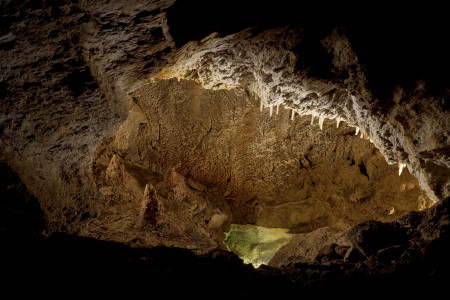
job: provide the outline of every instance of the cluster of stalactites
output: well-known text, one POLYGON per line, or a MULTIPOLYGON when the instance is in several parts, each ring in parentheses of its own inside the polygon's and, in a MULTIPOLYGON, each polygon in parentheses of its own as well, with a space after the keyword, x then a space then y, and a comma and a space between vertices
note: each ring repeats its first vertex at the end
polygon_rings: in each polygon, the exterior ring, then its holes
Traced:
MULTIPOLYGON (((336 119, 336 127, 339 128, 341 122, 346 120, 339 116, 330 116, 314 112, 311 112, 306 115, 311 114, 311 125, 313 125, 315 118, 318 118, 318 123, 321 130, 323 130, 323 124, 325 119, 336 119)), ((268 107, 270 116, 271 118, 273 115, 274 107, 275 105, 275 114, 278 115, 279 111, 280 103, 269 105, 265 104, 262 98, 260 100, 260 111, 263 112, 264 108, 268 107)), ((283 104, 284 108, 291 111, 291 120, 294 120, 296 115, 297 114, 301 116, 305 115, 301 110, 297 109, 289 108, 283 104)), ((356 128, 356 136, 359 132, 361 138, 365 138, 369 140, 373 143, 369 136, 361 131, 358 126, 349 125, 356 128)))
MULTIPOLYGON (((339 116, 326 116, 322 114, 314 112, 311 112, 311 125, 313 125, 315 118, 318 118, 319 129, 323 130, 323 123, 326 118, 331 119, 336 119, 336 127, 339 128, 341 122, 346 121, 343 117, 339 116)), ((279 112, 279 108, 282 103, 272 104, 266 105, 261 97, 260 99, 260 111, 263 112, 264 108, 268 107, 270 116, 271 118, 273 115, 274 107, 275 105, 275 113, 277 116, 279 112)), ((355 128, 355 135, 360 135, 360 138, 364 138, 368 140, 373 144, 377 146, 370 136, 362 130, 361 130, 359 126, 352 125, 348 125, 355 128)), ((301 116, 304 115, 299 109, 289 108, 283 104, 284 108, 291 110, 291 115, 290 119, 293 120, 295 119, 295 115, 297 114, 301 116)), ((404 168, 406 167, 406 163, 398 163, 399 175, 400 176, 404 168)))

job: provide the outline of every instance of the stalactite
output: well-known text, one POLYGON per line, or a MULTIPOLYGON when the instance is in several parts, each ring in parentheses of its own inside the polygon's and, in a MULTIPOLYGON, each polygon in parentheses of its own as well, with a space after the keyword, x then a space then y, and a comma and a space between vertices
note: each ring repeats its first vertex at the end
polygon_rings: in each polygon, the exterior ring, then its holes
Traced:
POLYGON ((338 129, 339 127, 339 125, 342 120, 340 117, 337 117, 336 121, 337 119, 337 124, 336 125, 338 129))
POLYGON ((323 129, 323 124, 325 117, 323 116, 319 116, 319 126, 322 131, 323 129))
POLYGON ((403 170, 406 166, 406 164, 404 163, 398 163, 399 175, 400 176, 403 170))

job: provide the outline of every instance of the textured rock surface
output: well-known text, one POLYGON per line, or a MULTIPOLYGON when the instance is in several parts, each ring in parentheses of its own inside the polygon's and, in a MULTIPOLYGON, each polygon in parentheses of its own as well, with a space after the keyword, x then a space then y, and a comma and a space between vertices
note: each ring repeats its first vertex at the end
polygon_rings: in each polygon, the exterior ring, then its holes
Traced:
POLYGON ((41 206, 54 230, 78 231, 79 222, 101 211, 92 172, 93 153, 102 138, 115 130, 132 108, 134 101, 127 96, 152 78, 171 77, 196 79, 206 88, 240 88, 256 93, 266 111, 276 112, 278 105, 294 109, 295 114, 316 116, 322 124, 324 118, 340 118, 351 126, 357 126, 363 135, 370 138, 388 161, 406 163, 409 171, 418 178, 421 186, 432 200, 436 200, 448 194, 448 113, 439 106, 443 99, 430 96, 426 101, 419 85, 415 94, 408 90, 397 92, 390 106, 381 106, 365 87, 366 80, 348 40, 339 30, 330 31, 321 41, 313 40, 308 31, 297 28, 283 28, 261 32, 248 30, 224 37, 212 35, 200 42, 191 42, 175 51, 164 10, 173 3, 145 1, 126 5, 120 2, 37 3, 25 2, 15 4, 8 2, 3 3, 2 55, 2 151, 30 190, 41 202, 41 206), (309 47, 318 41, 323 52, 332 58, 327 80, 310 74, 317 66, 306 60, 309 47), (429 128, 433 128, 433 134, 428 134, 429 128))
POLYGON ((290 242, 279 250, 271 260, 268 265, 274 267, 285 267, 293 263, 315 263, 322 249, 327 248, 332 244, 334 252, 339 252, 340 257, 344 257, 351 245, 347 238, 345 236, 345 232, 334 230, 328 227, 323 227, 309 233, 296 235, 290 242), (338 247, 337 251, 334 250, 334 249, 338 247))
POLYGON ((321 41, 324 51, 332 57, 332 68, 330 78, 322 79, 309 76, 307 70, 300 70, 295 67, 307 63, 300 54, 294 53, 300 48, 309 46, 302 38, 302 32, 292 28, 281 28, 256 34, 249 30, 222 38, 212 35, 197 43, 191 42, 180 49, 174 56, 172 65, 163 69, 155 78, 185 78, 197 80, 205 87, 212 89, 245 88, 256 94, 261 100, 261 109, 268 108, 271 112, 281 105, 292 110, 292 115, 318 117, 320 123, 325 119, 337 119, 338 122, 343 121, 356 128, 377 147, 389 163, 404 163, 419 180, 422 187, 435 202, 449 195, 449 169, 448 152, 450 119, 448 111, 444 110, 442 98, 425 97, 420 84, 412 91, 405 91, 400 87, 394 92, 393 101, 389 106, 382 106, 365 87, 366 79, 348 40, 339 30, 335 30, 321 41), (431 127, 434 134, 420 134, 427 132, 431 127))
POLYGON ((157 61, 169 44, 162 33, 163 16, 158 12, 166 6, 162 1, 157 6, 150 1, 132 4, 83 1, 76 3, 69 1, 48 2, 32 1, 2 1, 1 52, 1 151, 33 194, 39 199, 49 223, 56 230, 78 231, 80 220, 96 214, 95 190, 92 177, 92 167, 93 153, 101 138, 115 130, 126 114, 125 85, 136 76, 151 66, 161 64, 163 60, 157 61))
MULTIPOLYGON (((354 129, 342 124, 338 129, 334 123, 324 122, 322 131, 306 117, 291 121, 289 111, 283 110, 271 117, 258 111, 258 101, 250 95, 236 91, 210 91, 191 81, 163 80, 143 87, 133 93, 128 118, 115 133, 105 139, 96 152, 94 175, 99 193, 99 200, 103 207, 98 220, 89 224, 83 234, 115 240, 128 241, 139 237, 141 243, 154 244, 152 237, 158 232, 157 240, 167 235, 178 236, 176 246, 202 249, 209 234, 214 241, 211 245, 221 244, 222 232, 228 231, 229 222, 291 229, 291 232, 307 232, 326 225, 341 230, 369 219, 387 221, 413 210, 422 210, 432 203, 420 189, 417 180, 406 172, 399 177, 395 166, 389 166, 381 155, 369 142, 354 135, 354 129), (129 228, 143 216, 137 212, 147 184, 154 187, 154 196, 165 209, 166 215, 155 215, 151 234, 144 225, 144 233, 129 228), (173 181, 167 177, 173 168, 180 175, 178 192, 172 193, 173 181), (164 222, 181 227, 170 234, 161 227, 164 222), (180 228, 194 225, 188 234, 180 228), (121 160, 121 168, 113 166, 116 160, 121 160), (196 225, 199 237, 193 237, 196 225), (168 213, 174 214, 171 218, 164 220, 168 213), (183 219, 186 214, 191 215, 189 221, 183 219), (90 226, 99 223, 103 229, 90 226), (112 170, 122 173, 114 176, 112 170), (186 235, 191 240, 184 242, 186 235), (121 231, 121 238, 115 233, 121 231), (178 205, 168 205, 176 201, 178 205)), ((165 245, 174 243, 172 237, 165 245)))

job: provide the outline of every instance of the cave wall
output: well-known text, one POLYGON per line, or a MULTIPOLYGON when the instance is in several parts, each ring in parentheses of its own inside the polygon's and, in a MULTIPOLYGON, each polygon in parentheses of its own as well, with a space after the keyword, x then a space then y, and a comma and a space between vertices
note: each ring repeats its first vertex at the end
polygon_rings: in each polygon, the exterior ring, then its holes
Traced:
POLYGON ((151 1, 129 4, 105 1, 57 1, 7 1, 1 3, 2 20, 1 33, 1 140, 1 152, 29 189, 39 200, 50 227, 54 230, 78 231, 81 221, 90 216, 95 216, 98 211, 92 177, 93 154, 100 140, 118 127, 126 115, 125 85, 133 78, 165 62, 160 58, 170 45, 162 31, 163 17, 161 10, 171 2, 155 4, 151 1))
MULTIPOLYGON (((426 82, 418 82, 410 87, 399 86, 392 94, 390 103, 376 97, 348 37, 343 30, 326 29, 322 35, 294 26, 263 31, 259 29, 244 30, 232 35, 204 35, 194 42, 178 42, 180 38, 172 34, 166 10, 174 1, 142 1, 130 3, 119 1, 18 1, 2 1, 1 34, 0 40, 1 68, 0 90, 2 95, 0 125, 2 157, 20 177, 29 190, 39 201, 51 230, 78 232, 102 213, 104 204, 93 165, 98 147, 122 125, 136 105, 132 95, 156 79, 171 78, 195 80, 208 89, 237 89, 241 93, 255 93, 266 115, 259 115, 257 104, 252 103, 251 117, 263 118, 279 109, 285 113, 284 108, 294 110, 295 126, 307 123, 305 116, 314 116, 324 123, 325 130, 333 125, 323 119, 338 119, 346 122, 348 126, 359 128, 363 136, 370 140, 389 163, 405 163, 429 198, 437 202, 449 195, 449 120, 446 96, 428 93, 426 82), (310 59, 316 49, 323 59, 310 59)), ((180 167, 177 171, 210 185, 211 179, 200 172, 189 174, 180 167)), ((133 189, 137 200, 145 191, 145 186, 137 184, 133 189)), ((286 114, 281 113, 284 119, 277 125, 274 117, 270 122, 282 129, 288 122, 286 114)), ((258 182, 256 192, 264 184, 258 179, 251 182, 258 182)), ((370 177, 370 164, 365 165, 370 177)), ((246 180, 240 179, 235 181, 238 185, 246 180)), ((299 153, 307 154, 303 147, 299 153)), ((275 136, 276 131, 266 132, 275 136)))
POLYGON ((445 108, 445 98, 429 96, 425 96, 423 83, 418 82, 413 90, 404 90, 401 86, 393 91, 391 104, 381 103, 366 86, 367 80, 348 39, 340 30, 336 29, 321 40, 312 42, 305 37, 309 33, 295 28, 281 28, 257 33, 247 30, 221 38, 213 34, 198 42, 191 42, 182 47, 171 60, 172 64, 163 69, 155 78, 184 78, 196 80, 206 88, 217 89, 242 87, 254 92, 261 100, 261 107, 271 111, 281 105, 293 110, 293 115, 310 115, 320 119, 334 119, 345 122, 361 131, 361 135, 369 139, 380 151, 388 162, 406 164, 410 172, 418 178, 421 186, 434 201, 445 198, 449 192, 448 154, 448 145, 449 137, 448 132, 449 124, 448 112, 445 108), (319 76, 310 72, 315 69, 302 56, 302 52, 311 47, 320 43, 321 51, 330 56, 330 70, 319 76), (425 134, 432 128, 433 134, 425 134))
POLYGON ((144 245, 153 245, 157 239, 164 244, 199 249, 209 240, 209 245, 220 245, 231 223, 287 228, 293 233, 309 232, 326 225, 340 231, 370 219, 389 221, 411 211, 420 211, 434 204, 420 188, 418 181, 406 171, 399 177, 397 166, 388 165, 378 150, 368 141, 355 134, 355 128, 329 121, 312 125, 309 117, 291 119, 291 110, 282 109, 272 114, 259 112, 260 99, 239 90, 208 90, 192 80, 159 80, 140 88, 130 95, 128 118, 114 133, 105 138, 97 148, 93 167, 99 202, 103 205, 99 217, 85 228, 85 235, 128 242, 133 239, 144 245))

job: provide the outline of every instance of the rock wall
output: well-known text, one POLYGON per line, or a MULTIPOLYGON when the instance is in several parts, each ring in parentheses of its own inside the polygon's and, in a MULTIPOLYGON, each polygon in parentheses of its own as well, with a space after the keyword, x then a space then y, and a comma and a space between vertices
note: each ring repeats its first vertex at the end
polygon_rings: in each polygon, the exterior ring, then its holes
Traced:
MULTIPOLYGON (((334 282, 335 287, 342 287, 341 291, 348 291, 347 287, 354 285, 361 287, 372 285, 381 286, 392 285, 394 290, 400 287, 399 282, 406 280, 408 286, 416 280, 419 287, 424 287, 427 291, 440 281, 445 282, 448 277, 448 261, 446 257, 449 224, 448 219, 448 198, 428 210, 420 212, 412 212, 392 222, 384 223, 373 221, 367 221, 360 224, 343 233, 337 233, 327 228, 323 228, 311 233, 295 237, 289 244, 285 245, 269 264, 280 267, 292 280, 316 287, 330 287, 330 282, 334 282), (307 250, 297 244, 311 246, 307 250), (354 284, 346 285, 350 279, 354 284), (380 285, 381 281, 385 283, 380 285)), ((405 286, 400 293, 409 289, 405 286)))
POLYGON ((52 230, 78 231, 81 221, 98 214, 92 175, 93 153, 101 139, 115 130, 127 115, 125 88, 127 82, 142 73, 147 74, 165 61, 160 58, 170 47, 163 33, 163 8, 171 3, 146 1, 127 5, 121 2, 94 1, 2 1, 1 6, 2 21, 0 42, 1 64, 1 104, 0 131, 2 136, 0 146, 2 154, 34 195, 38 198, 52 230))
MULTIPOLYGON (((361 205, 397 214, 409 206, 396 201, 409 189, 415 209, 428 206, 412 177, 381 177, 380 157, 366 141, 353 139, 354 127, 379 150, 387 163, 404 163, 431 200, 437 201, 449 195, 449 114, 444 96, 430 95, 420 82, 413 88, 398 88, 388 104, 374 96, 369 88, 370 84, 347 36, 340 29, 330 30, 319 38, 306 29, 293 26, 267 30, 249 29, 225 36, 213 34, 199 41, 177 44, 172 36, 166 11, 174 1, 137 1, 129 4, 119 1, 3 1, 1 5, 0 54, 1 58, 0 73, 1 108, 0 113, 0 153, 39 202, 51 231, 63 231, 100 236, 102 220, 117 230, 105 239, 133 240, 135 221, 145 218, 151 226, 158 208, 164 208, 164 200, 154 195, 152 187, 166 199, 175 199, 193 210, 181 221, 195 224, 195 239, 213 247, 220 236, 219 231, 233 218, 240 222, 260 222, 270 226, 294 226, 320 219, 328 211, 348 200, 358 202, 375 191, 372 181, 396 190, 396 195, 389 197, 390 205, 377 205, 382 195, 374 193, 375 203, 361 205), (336 149, 337 163, 347 163, 341 174, 365 187, 338 192, 349 180, 339 179, 332 191, 319 191, 308 203, 311 214, 285 221, 284 212, 298 207, 289 205, 289 197, 310 197, 312 184, 325 179, 310 172, 310 168, 319 174, 329 171, 326 157, 336 149), (204 116, 201 95, 209 95, 197 86, 184 89, 186 82, 160 81, 165 78, 197 80, 206 90, 232 89, 250 101, 234 96, 234 105, 229 104, 229 96, 217 97, 207 110, 215 117, 197 127, 161 132, 168 141, 162 148, 157 142, 162 129, 171 129, 166 122, 185 116, 180 124, 195 125, 204 116), (207 152, 210 158, 191 161, 202 150, 217 149, 213 133, 228 145, 240 139, 235 156, 228 150, 207 152), (187 90, 191 103, 186 107, 177 104, 151 114, 157 99, 176 101, 187 90), (211 193, 211 199, 227 197, 241 200, 221 206, 213 201, 198 215, 195 207, 201 207, 205 193, 211 193), (232 117, 230 109, 238 108, 242 114, 236 124, 220 123, 222 116, 232 117), (311 116, 331 139, 322 141, 321 135, 316 135, 317 127, 307 125, 311 116), (172 166, 182 178, 180 185, 170 186, 169 176, 172 166), (313 139, 318 153, 299 141, 300 135, 313 139), (277 147, 290 155, 275 166, 277 147), (324 65, 309 58, 317 51, 327 61, 324 65), (328 119, 343 121, 336 134, 327 130, 335 127, 328 119), (195 133, 194 145, 180 138, 191 132, 195 133), (177 186, 189 191, 187 197, 176 196, 177 186), (224 214, 228 219, 212 229, 204 220, 217 224, 224 214), (287 186, 284 175, 295 176, 294 185, 287 186), (262 169, 254 171, 252 160, 257 160, 262 169), (278 137, 283 137, 285 146, 276 144, 278 137), (221 126, 231 129, 222 136, 221 126), (183 108, 191 109, 184 114, 176 111, 183 108), (169 94, 166 89, 172 89, 180 94, 169 94), (271 209, 257 211, 257 205, 271 209), (210 125, 217 120, 217 131, 210 125), (130 134, 146 137, 138 140, 130 134), (232 162, 232 174, 226 162, 232 162), (127 208, 125 215, 117 208, 127 208), (273 201, 278 192, 281 200, 273 201), (174 115, 166 119, 170 110, 174 115), (114 206, 115 201, 125 206, 114 206)), ((342 227, 355 223, 337 210, 330 223, 344 219, 342 227)), ((167 233, 185 234, 176 227, 165 229, 167 233)), ((176 208, 163 218, 174 219, 176 208)), ((392 174, 394 167, 382 166, 392 174)))
POLYGON ((448 148, 449 138, 449 113, 444 108, 445 100, 441 98, 425 97, 423 87, 419 82, 413 91, 406 91, 399 87, 393 94, 393 102, 388 105, 380 103, 365 86, 366 78, 346 36, 336 29, 320 41, 310 41, 307 37, 309 33, 293 28, 281 28, 258 33, 247 30, 221 38, 213 34, 198 42, 191 42, 182 47, 173 57, 171 66, 165 68, 154 78, 183 78, 197 80, 206 88, 214 89, 243 88, 255 93, 261 100, 261 110, 265 109, 270 110, 270 114, 281 105, 292 110, 292 117, 310 115, 312 119, 317 118, 321 123, 325 119, 334 119, 338 122, 343 121, 356 128, 379 149, 388 163, 406 164, 410 172, 418 178, 421 186, 434 201, 445 198, 449 192, 448 148), (315 68, 301 56, 303 52, 317 42, 321 43, 321 51, 329 55, 331 60, 330 69, 321 76, 310 76, 308 71, 315 68), (432 128, 434 134, 424 134, 432 128), (304 70, 297 67, 304 66, 304 70))
POLYGON ((341 231, 368 219, 389 221, 411 211, 421 211, 433 204, 420 188, 417 180, 406 171, 399 177, 397 167, 388 165, 373 145, 356 135, 354 129, 344 124, 337 128, 335 123, 327 121, 320 125, 311 123, 307 117, 291 120, 291 111, 282 109, 272 115, 259 113, 259 99, 238 90, 208 90, 192 80, 156 80, 131 94, 129 115, 126 121, 100 144, 95 155, 94 176, 99 194, 97 199, 103 206, 98 220, 90 224, 83 234, 128 242, 137 238, 140 244, 153 245, 157 239, 164 244, 199 249, 206 246, 204 241, 212 239, 208 244, 222 246, 223 232, 228 231, 230 223, 247 224, 286 228, 296 233, 308 232, 326 225, 341 231), (138 209, 142 206, 152 205, 150 220, 143 220, 143 212, 138 209), (182 191, 175 193, 169 174, 176 174, 182 191), (156 201, 144 200, 149 193, 156 201))

